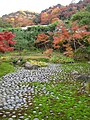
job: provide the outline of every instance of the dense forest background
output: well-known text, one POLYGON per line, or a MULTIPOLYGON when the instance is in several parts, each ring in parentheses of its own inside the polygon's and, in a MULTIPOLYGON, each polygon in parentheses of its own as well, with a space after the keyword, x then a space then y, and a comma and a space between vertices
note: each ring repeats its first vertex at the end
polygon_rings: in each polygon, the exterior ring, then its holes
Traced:
MULTIPOLYGON (((79 18, 80 22, 78 23, 83 24, 89 24, 90 12, 89 14, 90 10, 89 12, 90 9, 86 10, 87 5, 90 3, 90 0, 85 0, 81 1, 81 0, 77 3, 72 3, 66 6, 62 6, 61 4, 58 4, 54 6, 48 8, 44 10, 40 13, 37 13, 29 11, 24 11, 20 10, 16 12, 4 15, 0 18, 0 27, 6 28, 7 27, 23 27, 27 26, 36 25, 40 24, 45 25, 52 23, 56 21, 61 21, 62 23, 62 21, 66 22, 72 18, 72 20, 78 20, 79 18), (84 18, 82 21, 82 17, 84 16, 84 18)), ((88 8, 90 8, 89 6, 88 8)))

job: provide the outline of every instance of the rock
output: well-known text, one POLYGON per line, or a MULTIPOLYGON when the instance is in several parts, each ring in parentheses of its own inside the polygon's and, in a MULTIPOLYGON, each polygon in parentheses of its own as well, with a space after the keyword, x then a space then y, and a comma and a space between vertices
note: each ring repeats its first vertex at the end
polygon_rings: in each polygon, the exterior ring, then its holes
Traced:
POLYGON ((9 118, 8 120, 13 120, 13 118, 9 118))
POLYGON ((6 116, 7 115, 3 115, 4 119, 6 116))
POLYGON ((33 69, 38 69, 40 67, 37 65, 33 65, 33 69))
POLYGON ((79 75, 75 78, 78 80, 82 80, 86 82, 90 81, 90 76, 86 75, 79 75))
POLYGON ((33 120, 40 120, 38 118, 34 118, 33 120))
POLYGON ((13 115, 12 118, 16 118, 16 115, 13 115))
POLYGON ((16 64, 19 65, 21 61, 19 59, 16 64))
POLYGON ((29 118, 25 118, 27 119, 23 119, 25 120, 29 120, 29 118))
POLYGON ((0 111, 0 115, 3 115, 2 111, 1 113, 0 111))
POLYGON ((26 62, 24 66, 25 66, 25 69, 29 69, 30 70, 34 69, 38 69, 39 66, 37 65, 33 65, 29 63, 31 62, 26 62))
POLYGON ((22 119, 25 117, 23 116, 18 117, 22 119))
POLYGON ((0 107, 4 106, 2 104, 2 97, 1 99, 2 96, 0 94, 0 107))
POLYGON ((86 90, 89 95, 90 93, 90 82, 86 82, 85 89, 86 90))
POLYGON ((74 75, 78 75, 79 74, 78 71, 74 71, 70 74, 74 75))

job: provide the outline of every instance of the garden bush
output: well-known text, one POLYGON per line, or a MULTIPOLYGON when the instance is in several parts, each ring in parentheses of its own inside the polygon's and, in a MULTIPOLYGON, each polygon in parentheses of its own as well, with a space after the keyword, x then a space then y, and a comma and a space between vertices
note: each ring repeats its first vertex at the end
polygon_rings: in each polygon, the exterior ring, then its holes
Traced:
POLYGON ((82 47, 77 49, 74 53, 74 59, 78 61, 87 61, 88 60, 89 62, 90 58, 90 46, 86 47, 82 47))
POLYGON ((17 50, 21 50, 25 49, 34 50, 36 46, 37 47, 36 45, 35 47, 35 42, 36 38, 38 35, 39 34, 45 32, 47 35, 49 31, 53 31, 52 32, 54 31, 57 24, 58 23, 54 23, 46 26, 33 26, 29 27, 25 30, 17 29, 11 29, 11 31, 13 31, 16 35, 15 40, 16 38, 17 44, 16 42, 15 49, 17 50))
POLYGON ((25 38, 25 34, 24 31, 17 31, 15 32, 16 36, 15 38, 17 42, 16 42, 15 46, 15 50, 18 50, 29 49, 28 42, 27 38, 25 38))
POLYGON ((16 35, 11 32, 5 31, 7 32, 0 32, 0 52, 4 53, 8 51, 13 51, 14 49, 14 47, 12 47, 16 42, 16 41, 12 39, 15 37, 15 36, 16 35))
POLYGON ((61 55, 59 56, 54 56, 50 58, 50 62, 55 63, 73 63, 74 61, 74 59, 72 58, 61 55))

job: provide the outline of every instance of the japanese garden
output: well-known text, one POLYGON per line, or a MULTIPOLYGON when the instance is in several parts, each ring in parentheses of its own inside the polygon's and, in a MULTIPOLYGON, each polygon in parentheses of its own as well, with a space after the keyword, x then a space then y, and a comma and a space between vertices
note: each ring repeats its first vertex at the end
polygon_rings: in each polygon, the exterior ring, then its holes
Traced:
POLYGON ((0 120, 90 120, 90 0, 81 0, 77 3, 71 3, 68 5, 64 6, 60 4, 53 6, 41 11, 41 13, 37 13, 28 11, 23 11, 21 10, 14 13, 7 14, 0 17, 0 120))

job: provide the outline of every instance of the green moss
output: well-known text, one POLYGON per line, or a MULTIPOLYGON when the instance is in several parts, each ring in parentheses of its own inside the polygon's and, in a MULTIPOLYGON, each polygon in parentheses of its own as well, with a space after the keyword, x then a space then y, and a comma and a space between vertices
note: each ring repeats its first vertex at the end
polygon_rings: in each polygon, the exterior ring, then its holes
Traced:
MULTIPOLYGON (((29 105, 27 109, 23 108, 22 110, 18 109, 19 110, 15 111, 17 116, 16 120, 19 119, 18 113, 21 112, 21 113, 24 117, 23 119, 29 118, 30 120, 34 120, 34 118, 38 118, 40 120, 44 119, 45 120, 83 120, 90 120, 89 117, 90 119, 90 98, 88 95, 88 93, 80 93, 82 87, 82 82, 78 81, 73 81, 73 79, 70 75, 69 73, 72 71, 76 71, 85 73, 90 73, 89 63, 75 63, 71 64, 71 63, 69 64, 63 64, 60 69, 62 69, 62 71, 56 76, 52 76, 52 81, 48 82, 26 82, 22 83, 22 87, 23 85, 27 85, 34 89, 33 93, 32 91, 31 93, 30 91, 31 101, 29 99, 29 105), (57 76, 57 80, 55 82, 54 77, 56 78, 57 76)), ((26 100, 27 100, 28 103, 28 97, 26 100)), ((5 119, 0 118, 3 120, 5 119)))
POLYGON ((74 61, 74 59, 72 58, 67 57, 63 55, 55 56, 57 55, 53 56, 54 57, 50 58, 50 62, 55 63, 73 63, 74 61))
POLYGON ((90 66, 89 68, 90 64, 86 62, 77 62, 79 63, 74 63, 70 64, 72 63, 68 64, 64 64, 63 63, 62 68, 64 72, 65 73, 69 73, 73 71, 76 71, 81 74, 83 73, 86 74, 90 74, 90 66))
POLYGON ((37 61, 45 62, 49 62, 49 58, 38 58, 37 61))
POLYGON ((25 117, 23 118, 28 118, 28 116, 31 116, 31 120, 33 120, 35 118, 41 119, 56 120, 67 120, 65 119, 69 120, 71 117, 73 120, 80 119, 85 120, 85 119, 89 120, 89 97, 85 94, 78 96, 78 89, 82 88, 81 87, 81 84, 78 82, 77 81, 74 85, 73 82, 69 82, 65 81, 62 82, 58 81, 59 82, 51 81, 53 82, 43 83, 38 83, 34 82, 29 84, 31 87, 31 85, 35 87, 34 90, 34 91, 38 91, 38 93, 34 93, 34 98, 30 107, 30 109, 25 110, 24 114, 28 114, 23 116, 25 117), (48 119, 47 117, 48 115, 48 119))
POLYGON ((2 62, 0 65, 0 77, 14 71, 15 70, 13 66, 14 65, 10 65, 12 64, 6 62, 2 62))

